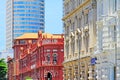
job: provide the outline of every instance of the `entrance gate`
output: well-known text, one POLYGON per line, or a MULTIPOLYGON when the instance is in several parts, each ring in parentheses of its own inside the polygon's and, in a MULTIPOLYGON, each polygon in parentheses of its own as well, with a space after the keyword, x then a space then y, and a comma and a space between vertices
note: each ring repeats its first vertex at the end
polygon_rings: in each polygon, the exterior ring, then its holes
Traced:
POLYGON ((52 80, 52 76, 50 72, 48 72, 47 77, 47 79, 45 80, 52 80))

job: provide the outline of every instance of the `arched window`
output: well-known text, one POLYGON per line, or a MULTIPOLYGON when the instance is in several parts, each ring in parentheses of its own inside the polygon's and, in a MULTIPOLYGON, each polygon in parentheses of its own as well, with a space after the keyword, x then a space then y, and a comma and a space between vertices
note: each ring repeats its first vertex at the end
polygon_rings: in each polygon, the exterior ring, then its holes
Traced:
POLYGON ((47 57, 47 61, 49 64, 50 60, 50 54, 49 54, 45 57, 47 57))
POLYGON ((57 54, 53 54, 53 64, 56 64, 57 62, 57 54))

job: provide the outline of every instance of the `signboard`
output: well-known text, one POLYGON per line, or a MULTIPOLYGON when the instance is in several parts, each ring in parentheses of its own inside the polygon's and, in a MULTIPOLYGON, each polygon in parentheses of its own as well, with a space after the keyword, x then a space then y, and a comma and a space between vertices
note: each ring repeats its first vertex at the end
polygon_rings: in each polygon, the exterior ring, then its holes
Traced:
POLYGON ((96 62, 97 58, 93 58, 92 57, 91 62, 92 65, 96 64, 96 62))

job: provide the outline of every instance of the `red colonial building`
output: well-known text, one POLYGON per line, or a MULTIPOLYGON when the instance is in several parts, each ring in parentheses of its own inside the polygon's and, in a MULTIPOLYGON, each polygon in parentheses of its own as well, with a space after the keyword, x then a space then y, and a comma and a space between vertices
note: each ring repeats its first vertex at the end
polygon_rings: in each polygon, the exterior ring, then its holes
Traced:
POLYGON ((37 33, 27 33, 19 37, 14 40, 14 47, 13 45, 14 53, 14 80, 25 80, 26 77, 30 77, 34 80, 63 80, 63 73, 62 69, 63 69, 62 63, 64 59, 64 39, 62 34, 51 34, 39 32, 37 33))
POLYGON ((14 69, 14 60, 13 62, 14 59, 9 57, 7 58, 8 70, 7 74, 8 80, 14 80, 14 71, 13 73, 14 69))

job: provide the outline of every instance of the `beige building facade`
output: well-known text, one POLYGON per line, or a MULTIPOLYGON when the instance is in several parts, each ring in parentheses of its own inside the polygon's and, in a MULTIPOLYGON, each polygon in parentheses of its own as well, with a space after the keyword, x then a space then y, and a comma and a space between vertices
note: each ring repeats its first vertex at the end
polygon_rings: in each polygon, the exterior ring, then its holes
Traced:
POLYGON ((64 68, 63 70, 64 74, 64 80, 95 80, 93 79, 94 75, 94 67, 95 66, 91 65, 91 57, 90 57, 94 52, 96 44, 96 22, 97 16, 96 11, 97 13, 96 4, 96 0, 64 0, 64 17, 63 15, 64 29, 65 38, 64 43, 64 64, 63 62, 64 68))

